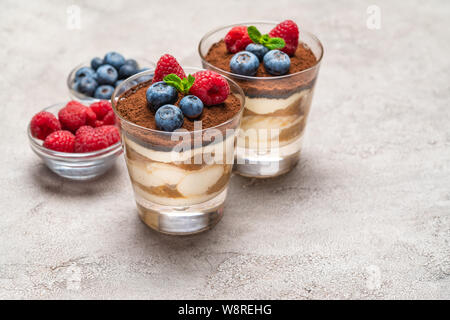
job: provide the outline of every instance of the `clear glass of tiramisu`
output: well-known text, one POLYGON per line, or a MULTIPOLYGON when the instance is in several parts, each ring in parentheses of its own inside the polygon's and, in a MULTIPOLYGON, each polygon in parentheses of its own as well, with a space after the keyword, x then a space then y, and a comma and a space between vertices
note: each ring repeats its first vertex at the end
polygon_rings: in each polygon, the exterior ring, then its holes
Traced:
POLYGON ((319 40, 311 33, 297 29, 297 38, 291 41, 295 36, 295 23, 291 21, 286 21, 281 24, 273 22, 250 22, 224 26, 209 32, 201 39, 198 48, 202 63, 204 68, 216 71, 232 79, 243 89, 246 98, 240 133, 238 137, 235 168, 239 174, 250 177, 262 178, 278 176, 291 170, 297 163, 299 159, 305 127, 310 109, 315 85, 323 52, 323 47, 319 40), (256 42, 269 43, 271 37, 287 34, 285 44, 289 48, 278 46, 279 50, 289 52, 290 65, 285 71, 277 74, 277 70, 272 72, 270 64, 266 65, 267 52, 277 47, 270 47, 261 54, 246 45, 251 43, 256 44, 245 35, 246 29, 251 26, 261 32, 256 34, 256 42), (249 50, 260 58, 251 74, 251 65, 243 66, 248 68, 239 73, 232 69, 232 60, 241 58, 244 63, 256 58, 246 51, 249 50), (294 31, 292 38, 289 33, 293 27, 294 31), (234 57, 243 53, 244 57, 234 57))
MULTIPOLYGON (((117 87, 112 97, 112 104, 120 123, 124 152, 139 214, 144 223, 162 233, 180 235, 197 233, 208 229, 215 225, 222 217, 226 195, 234 158, 236 138, 242 115, 245 97, 240 87, 233 81, 215 73, 224 80, 229 87, 229 94, 223 102, 206 101, 201 114, 195 114, 182 108, 182 102, 187 95, 192 96, 191 92, 181 90, 175 99, 170 103, 171 107, 151 105, 151 87, 157 89, 156 93, 169 89, 162 81, 155 81, 156 77, 162 78, 158 65, 156 70, 150 70, 130 77, 117 87), (172 116, 171 112, 180 113, 176 108, 182 109, 185 120, 174 130, 169 126, 175 122, 166 122, 166 115, 172 116)), ((196 86, 202 73, 211 72, 193 68, 185 68, 179 72, 195 76, 196 86)), ((202 94, 214 93, 217 88, 203 89, 202 94)))

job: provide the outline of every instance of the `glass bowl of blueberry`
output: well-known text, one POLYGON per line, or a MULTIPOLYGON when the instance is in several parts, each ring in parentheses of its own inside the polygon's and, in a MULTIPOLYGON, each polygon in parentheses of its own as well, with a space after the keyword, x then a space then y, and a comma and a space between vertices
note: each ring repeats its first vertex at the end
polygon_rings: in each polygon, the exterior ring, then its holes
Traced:
POLYGON ((98 100, 109 100, 115 88, 125 79, 135 74, 155 68, 155 64, 145 59, 139 59, 139 61, 132 59, 127 59, 121 54, 113 51, 107 53, 103 58, 97 57, 93 58, 90 62, 83 63, 74 68, 70 73, 67 80, 68 89, 72 98, 89 103, 98 100))
POLYGON ((105 173, 111 168, 122 151, 121 140, 115 117, 109 102, 100 100, 93 103, 89 106, 84 105, 77 101, 55 104, 46 108, 34 115, 29 124, 27 130, 30 146, 34 153, 38 155, 49 169, 58 175, 68 179, 81 181, 93 179, 105 173))

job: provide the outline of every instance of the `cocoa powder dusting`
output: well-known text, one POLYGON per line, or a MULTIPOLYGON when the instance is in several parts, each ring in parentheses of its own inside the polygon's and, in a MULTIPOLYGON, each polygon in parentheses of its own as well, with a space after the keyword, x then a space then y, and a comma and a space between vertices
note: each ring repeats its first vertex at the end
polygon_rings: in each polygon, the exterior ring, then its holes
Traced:
MULTIPOLYGON (((241 87, 247 96, 254 97, 283 98, 289 96, 293 93, 313 85, 319 68, 312 68, 319 63, 313 52, 303 43, 299 43, 294 56, 290 57, 291 61, 290 69, 288 74, 292 74, 292 76, 283 78, 275 77, 267 72, 264 67, 263 63, 260 63, 254 79, 248 80, 244 79, 238 75, 232 77, 241 87), (298 73, 298 72, 306 70, 308 71, 298 73)), ((208 51, 205 60, 216 68, 227 72, 231 72, 229 65, 230 61, 234 54, 229 53, 223 40, 212 45, 208 51)))
MULTIPOLYGON (((155 114, 147 107, 146 92, 147 88, 151 85, 151 81, 148 81, 141 84, 136 87, 129 90, 121 95, 117 104, 117 112, 125 119, 140 126, 155 130, 158 130, 155 121, 155 114)), ((227 121, 229 119, 238 113, 241 108, 240 100, 231 93, 227 98, 224 103, 217 105, 207 107, 207 106, 204 107, 202 115, 193 121, 185 117, 182 128, 186 129, 190 131, 194 130, 194 121, 202 121, 202 128, 204 129, 216 126, 227 121)), ((177 101, 174 105, 178 106, 180 101, 185 96, 180 93, 177 101)))
MULTIPOLYGON (((208 52, 206 56, 206 61, 219 68, 228 72, 231 72, 229 64, 231 59, 234 55, 234 53, 229 53, 227 49, 225 44, 223 40, 220 41, 212 45, 208 52)), ((300 42, 294 56, 290 57, 291 65, 288 74, 290 74, 305 70, 313 66, 318 62, 315 56, 312 51, 301 43, 300 42)), ((256 77, 273 77, 273 75, 269 74, 265 69, 262 62, 260 65, 255 76, 256 77)))

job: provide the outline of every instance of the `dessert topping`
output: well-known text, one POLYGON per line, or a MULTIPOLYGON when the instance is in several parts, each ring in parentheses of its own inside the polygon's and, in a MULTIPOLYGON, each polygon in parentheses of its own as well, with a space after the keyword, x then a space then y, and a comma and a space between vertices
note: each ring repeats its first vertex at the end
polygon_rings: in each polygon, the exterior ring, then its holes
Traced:
POLYGON ((186 76, 183 70, 175 58, 169 54, 165 54, 158 60, 155 72, 152 83, 155 83, 163 80, 165 76, 166 76, 173 73, 177 75, 177 76, 182 79, 187 77, 186 76))
POLYGON ((299 30, 297 25, 294 21, 290 20, 285 20, 279 24, 273 29, 270 31, 269 36, 274 37, 278 37, 284 39, 286 44, 282 51, 286 53, 290 56, 294 55, 298 46, 299 38, 299 30))
POLYGON ((202 114, 204 106, 202 101, 197 97, 193 95, 187 95, 180 100, 179 106, 181 110, 186 117, 190 119, 194 119, 198 117, 202 114))
POLYGON ((178 92, 174 87, 163 81, 161 81, 152 84, 146 91, 146 97, 148 106, 154 113, 162 106, 168 104, 172 104, 176 102, 178 98, 178 92))
POLYGON ((270 50, 279 49, 284 48, 286 44, 284 39, 280 37, 272 36, 268 35, 270 34, 264 34, 263 36, 255 26, 249 26, 247 29, 248 34, 252 41, 256 44, 260 44, 269 49, 270 50))
POLYGON ((273 75, 282 75, 286 74, 289 70, 291 62, 289 56, 285 53, 279 50, 270 50, 264 57, 263 61, 266 71, 273 75))
POLYGON ((235 54, 230 61, 230 68, 232 72, 238 74, 242 75, 251 76, 255 75, 259 66, 260 62, 257 56, 253 53, 249 51, 242 51, 235 54))
POLYGON ((155 114, 155 120, 157 128, 161 130, 171 132, 182 127, 184 121, 184 117, 182 111, 177 106, 170 104, 166 104, 158 109, 155 114))
POLYGON ((247 29, 245 26, 236 26, 231 29, 226 35, 224 39, 224 41, 226 45, 228 51, 232 53, 236 53, 240 51, 245 50, 248 44, 252 43, 252 41, 249 36, 247 29))
POLYGON ((216 105, 224 102, 228 96, 230 92, 230 88, 226 79, 219 74, 215 72, 207 70, 208 71, 199 71, 194 74, 195 79, 194 83, 190 89, 190 93, 196 96, 207 106, 216 105))

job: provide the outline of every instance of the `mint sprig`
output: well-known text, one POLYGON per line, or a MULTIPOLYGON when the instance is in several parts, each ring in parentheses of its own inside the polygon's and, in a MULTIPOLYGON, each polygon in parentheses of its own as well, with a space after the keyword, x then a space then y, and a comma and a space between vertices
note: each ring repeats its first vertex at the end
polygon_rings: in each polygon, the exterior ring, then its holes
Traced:
POLYGON ((285 43, 284 39, 276 37, 271 37, 267 34, 261 34, 261 32, 254 26, 249 26, 247 29, 248 34, 250 38, 254 43, 261 44, 268 48, 269 50, 280 49, 284 48, 286 44, 285 43))
POLYGON ((168 75, 163 78, 163 81, 169 85, 170 85, 177 89, 180 93, 187 94, 188 94, 190 89, 194 83, 195 81, 195 77, 190 74, 189 74, 187 78, 185 78, 181 79, 178 75, 172 73, 168 75))

